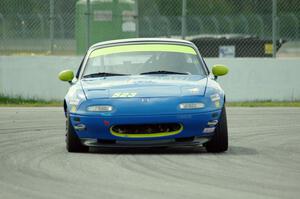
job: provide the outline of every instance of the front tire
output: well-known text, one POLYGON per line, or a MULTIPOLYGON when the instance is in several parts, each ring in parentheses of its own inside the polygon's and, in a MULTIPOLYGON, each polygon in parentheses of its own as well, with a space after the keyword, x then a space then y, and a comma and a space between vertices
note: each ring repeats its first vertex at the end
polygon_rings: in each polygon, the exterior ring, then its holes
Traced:
POLYGON ((89 148, 89 147, 82 145, 79 138, 78 137, 74 129, 74 128, 71 123, 69 115, 67 115, 66 124, 66 148, 68 152, 88 152, 89 148))
POLYGON ((218 153, 226 151, 228 148, 228 136, 227 119, 225 105, 224 105, 222 109, 221 116, 219 122, 216 127, 214 136, 213 137, 210 141, 204 144, 205 148, 206 148, 207 152, 211 152, 218 153))

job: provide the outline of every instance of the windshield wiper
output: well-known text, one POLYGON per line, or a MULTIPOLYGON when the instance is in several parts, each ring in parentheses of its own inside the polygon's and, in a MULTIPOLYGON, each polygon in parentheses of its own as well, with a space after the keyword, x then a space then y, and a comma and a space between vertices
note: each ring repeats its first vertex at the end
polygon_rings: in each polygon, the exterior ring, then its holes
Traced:
POLYGON ((148 72, 140 73, 140 75, 155 74, 175 74, 184 75, 188 75, 188 73, 181 72, 167 71, 159 70, 161 71, 152 71, 148 72))
POLYGON ((82 76, 84 77, 82 78, 88 78, 101 77, 116 76, 126 76, 129 74, 124 74, 112 73, 100 72, 98 73, 94 73, 82 76))

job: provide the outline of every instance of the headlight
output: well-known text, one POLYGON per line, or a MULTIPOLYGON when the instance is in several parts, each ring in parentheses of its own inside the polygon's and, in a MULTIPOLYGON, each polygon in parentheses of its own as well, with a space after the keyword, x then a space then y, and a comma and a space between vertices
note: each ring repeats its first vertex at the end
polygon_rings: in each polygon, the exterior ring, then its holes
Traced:
POLYGON ((80 106, 80 103, 86 99, 84 94, 82 90, 80 89, 71 89, 68 94, 70 108, 70 112, 75 113, 77 110, 79 104, 80 106))
POLYGON ((219 108, 220 106, 220 96, 217 92, 216 94, 210 95, 211 100, 214 104, 216 108, 219 108))
POLYGON ((203 103, 198 102, 200 103, 182 103, 179 105, 180 109, 200 109, 205 107, 205 104, 203 103))
POLYGON ((108 105, 94 105, 96 106, 91 106, 87 107, 87 111, 92 112, 109 112, 113 110, 113 107, 108 105))
POLYGON ((214 101, 219 101, 220 100, 220 96, 217 92, 216 94, 214 94, 210 96, 211 100, 211 101, 216 102, 214 101))
POLYGON ((75 99, 71 99, 69 103, 71 104, 69 105, 73 105, 77 106, 81 101, 82 100, 77 98, 75 99))

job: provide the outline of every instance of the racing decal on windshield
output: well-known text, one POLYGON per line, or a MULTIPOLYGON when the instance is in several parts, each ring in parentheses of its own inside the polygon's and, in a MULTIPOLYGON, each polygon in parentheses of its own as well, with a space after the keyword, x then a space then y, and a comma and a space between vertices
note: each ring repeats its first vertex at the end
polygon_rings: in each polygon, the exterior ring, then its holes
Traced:
POLYGON ((195 50, 192 47, 183 45, 165 44, 145 44, 143 45, 126 45, 109 47, 97 49, 92 52, 89 57, 91 58, 99 56, 113 54, 117 53, 136 52, 172 52, 190 54, 195 55, 197 54, 195 50))

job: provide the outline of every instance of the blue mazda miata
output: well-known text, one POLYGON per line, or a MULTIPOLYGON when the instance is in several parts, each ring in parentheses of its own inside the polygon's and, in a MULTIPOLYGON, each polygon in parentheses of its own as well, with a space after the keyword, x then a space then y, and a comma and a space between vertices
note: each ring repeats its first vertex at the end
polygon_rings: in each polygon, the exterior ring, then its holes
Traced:
POLYGON ((182 40, 152 38, 154 39, 133 39, 109 41, 95 44, 89 48, 75 76, 71 70, 62 71, 59 75, 60 80, 69 82, 71 86, 64 100, 64 109, 66 117, 66 147, 69 152, 86 152, 91 147, 159 147, 184 146, 194 146, 203 145, 208 152, 225 152, 228 147, 228 139, 224 92, 216 81, 217 77, 227 74, 228 70, 223 64, 213 66, 211 75, 199 52, 193 43, 182 40))

